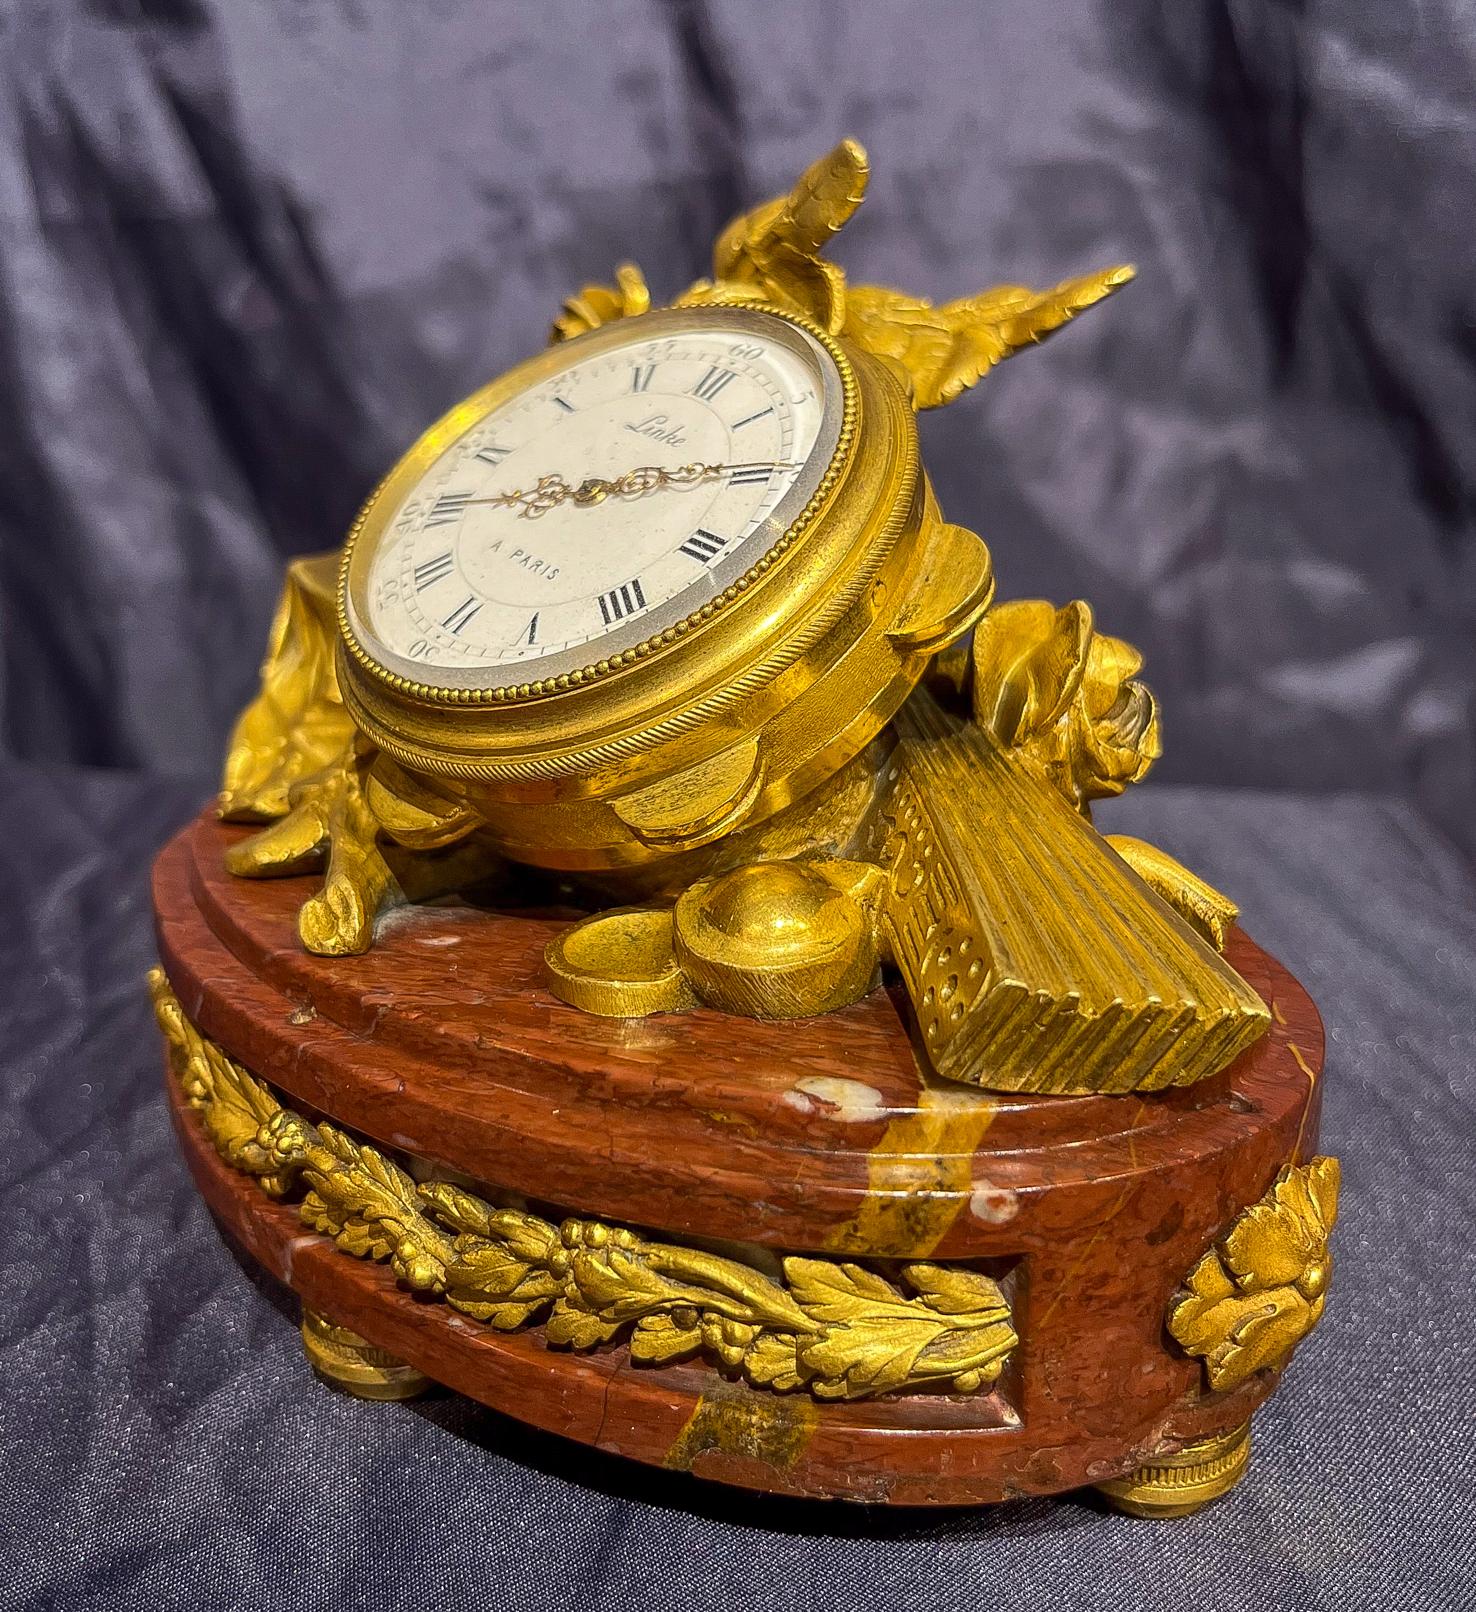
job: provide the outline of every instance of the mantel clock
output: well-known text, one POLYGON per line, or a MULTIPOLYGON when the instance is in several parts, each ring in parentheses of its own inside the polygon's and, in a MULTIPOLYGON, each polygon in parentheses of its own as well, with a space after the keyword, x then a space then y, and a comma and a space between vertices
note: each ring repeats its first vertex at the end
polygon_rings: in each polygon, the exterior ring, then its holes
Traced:
POLYGON ((1245 1468, 1250 1416, 1322 1309, 1338 1166, 1314 1154, 1321 1029, 1296 983, 1240 932, 1230 900, 1153 845, 1094 831, 1090 803, 1141 779, 1159 753, 1159 715, 1131 646, 1098 630, 1085 602, 997 601, 986 543, 942 514, 922 463, 916 420, 1128 282, 1125 265, 1036 290, 1010 284, 945 304, 849 281, 825 250, 865 192, 866 155, 848 140, 718 238, 711 274, 659 308, 631 265, 566 302, 548 345, 434 422, 374 490, 340 552, 293 562, 255 699, 233 734, 219 808, 161 857, 157 889, 163 968, 153 980, 182 1142, 211 1205, 303 1298, 307 1352, 321 1372, 355 1392, 393 1398, 438 1381, 605 1448, 780 1492, 950 1504, 1094 1484, 1123 1509, 1172 1514, 1223 1493, 1245 1468))

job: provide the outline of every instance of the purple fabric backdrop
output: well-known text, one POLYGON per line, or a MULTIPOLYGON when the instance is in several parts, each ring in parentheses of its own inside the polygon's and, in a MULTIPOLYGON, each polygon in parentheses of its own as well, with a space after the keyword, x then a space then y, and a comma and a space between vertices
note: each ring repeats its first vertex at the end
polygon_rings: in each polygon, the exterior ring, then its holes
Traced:
POLYGON ((0 1455, 0 1608, 366 1607, 1078 1608, 1471 1608, 1476 1479, 1464 1366, 1476 1324, 1471 1151, 1476 1007, 1472 834, 1476 419, 1470 228, 1476 208, 1476 19, 1459 0, 1034 0, 1031 5, 593 0, 0 0, 0 890, 0 1455), (443 1397, 416 1408, 357 1406, 309 1382, 279 1295, 253 1285, 220 1243, 171 1149, 141 977, 151 958, 144 879, 154 847, 205 798, 228 723, 249 692, 285 556, 335 544, 371 483, 431 416, 539 343, 562 295, 629 255, 666 291, 703 272, 712 235, 731 212, 781 188, 843 132, 869 144, 877 177, 840 253, 853 274, 940 296, 1134 259, 1139 283, 925 423, 925 446, 945 511, 988 536, 1005 595, 1088 596, 1104 627, 1139 642, 1167 715, 1162 779, 1115 807, 1106 824, 1154 837, 1242 900, 1249 928, 1309 983, 1331 1029, 1323 1141, 1345 1161, 1345 1206, 1328 1317, 1262 1418, 1251 1478, 1222 1506, 1184 1524, 1134 1525, 1066 1501, 922 1518, 749 1500, 595 1457, 443 1397))
POLYGON ((1166 779, 1304 789, 1368 788, 1409 794, 1464 840, 1473 775, 1476 404, 1469 221, 1476 204, 1476 28, 1461 4, 1268 5, 1040 0, 1028 6, 746 3, 721 6, 566 0, 504 5, 103 0, 69 5, 19 2, 0 13, 0 741, 18 757, 187 770, 213 754, 247 689, 283 557, 338 542, 355 507, 402 446, 449 403, 540 344, 561 296, 629 254, 667 291, 704 270, 712 234, 733 211, 781 188, 843 132, 869 143, 877 178, 840 251, 854 274, 946 297, 1004 278, 1042 282, 1123 258, 1140 265, 1138 284, 926 423, 926 445, 945 509, 992 541, 1003 594, 1087 595, 1105 626, 1140 643, 1167 710, 1166 779))

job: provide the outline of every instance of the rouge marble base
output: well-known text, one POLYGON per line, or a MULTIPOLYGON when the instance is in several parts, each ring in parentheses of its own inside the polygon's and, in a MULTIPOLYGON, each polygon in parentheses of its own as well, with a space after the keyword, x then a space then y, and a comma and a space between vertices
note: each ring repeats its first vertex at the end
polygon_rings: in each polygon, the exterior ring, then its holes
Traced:
POLYGON ((1143 1096, 1015 1098, 920 1081, 900 1002, 884 990, 826 1019, 770 1023, 735 1020, 709 1010, 631 1021, 591 1018, 555 1000, 539 983, 542 948, 568 915, 445 903, 395 913, 366 957, 331 959, 304 954, 294 934, 300 881, 240 881, 224 873, 221 852, 239 833, 204 816, 164 850, 155 873, 161 965, 188 1021, 298 1114, 333 1123, 427 1176, 462 1182, 490 1202, 525 1206, 556 1224, 571 1218, 637 1229, 644 1239, 723 1253, 775 1272, 783 1254, 864 1266, 891 1279, 910 1261, 961 1267, 997 1280, 1019 1339, 997 1380, 972 1393, 902 1392, 841 1400, 752 1386, 703 1353, 657 1366, 632 1359, 627 1333, 587 1348, 555 1346, 540 1317, 505 1332, 406 1287, 387 1263, 352 1257, 224 1160, 170 1077, 176 1131, 197 1185, 214 1213, 253 1258, 296 1291, 309 1315, 362 1340, 371 1364, 387 1359, 534 1425, 616 1454, 766 1491, 900 1504, 974 1504, 1116 1481, 1202 1445, 1235 1480, 1245 1463, 1236 1436, 1279 1379, 1273 1366, 1218 1394, 1165 1330, 1165 1307, 1189 1270, 1289 1159, 1314 1151, 1323 1042, 1318 1014, 1296 981, 1242 933, 1232 936, 1229 958, 1273 1008, 1272 1032, 1224 1073, 1190 1088, 1143 1096))

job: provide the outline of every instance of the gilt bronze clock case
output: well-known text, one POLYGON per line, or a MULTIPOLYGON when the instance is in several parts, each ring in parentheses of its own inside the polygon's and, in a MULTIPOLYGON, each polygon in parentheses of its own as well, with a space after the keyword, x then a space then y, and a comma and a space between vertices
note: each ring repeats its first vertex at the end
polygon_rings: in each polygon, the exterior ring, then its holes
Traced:
POLYGON ((474 807, 508 857, 551 868, 600 869, 628 866, 702 844, 780 809, 841 768, 887 723, 937 651, 967 629, 988 604, 992 583, 987 549, 970 534, 941 520, 920 465, 915 416, 895 376, 873 357, 855 352, 801 316, 747 304, 657 311, 601 328, 522 364, 451 412, 419 440, 365 506, 346 544, 340 588, 340 683, 345 704, 359 727, 386 756, 474 807), (465 673, 457 682, 423 683, 373 657, 361 629, 367 560, 406 491, 465 426, 569 362, 572 351, 596 352, 705 320, 741 329, 745 322, 813 341, 833 373, 816 450, 817 473, 791 490, 770 519, 775 536, 750 564, 718 577, 710 598, 664 631, 585 664, 573 649, 539 680, 498 685, 465 673))

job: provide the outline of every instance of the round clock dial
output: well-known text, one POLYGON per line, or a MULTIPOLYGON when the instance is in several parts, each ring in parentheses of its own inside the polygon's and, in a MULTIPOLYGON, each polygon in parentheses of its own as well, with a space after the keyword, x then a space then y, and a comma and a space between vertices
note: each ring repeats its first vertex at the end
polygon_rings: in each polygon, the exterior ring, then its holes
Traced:
POLYGON ((796 324, 750 309, 672 310, 608 327, 568 349, 564 363, 486 410, 471 399, 411 453, 431 454, 413 480, 380 496, 390 500, 366 553, 355 557, 348 600, 351 622, 363 648, 391 670, 416 682, 484 689, 547 679, 606 660, 682 621, 748 571, 785 531, 813 494, 835 450, 841 409, 839 373, 823 346, 796 324))

